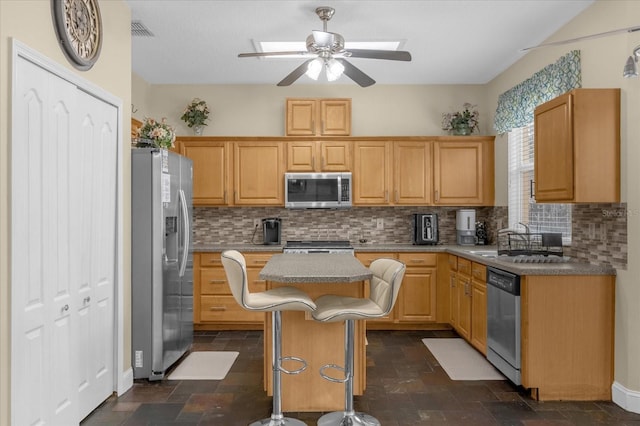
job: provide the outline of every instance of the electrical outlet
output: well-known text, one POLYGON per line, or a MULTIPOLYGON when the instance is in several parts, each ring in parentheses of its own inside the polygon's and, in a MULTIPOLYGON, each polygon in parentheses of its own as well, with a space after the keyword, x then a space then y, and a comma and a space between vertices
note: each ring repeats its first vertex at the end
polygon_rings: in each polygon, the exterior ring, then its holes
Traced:
POLYGON ((383 218, 378 218, 376 221, 376 228, 379 230, 383 230, 384 228, 384 223, 383 218))
POLYGON ((260 225, 261 220, 259 219, 254 219, 254 227, 259 227, 260 225))
POLYGON ((588 238, 592 240, 596 239, 595 238, 595 223, 589 223, 588 228, 588 238))

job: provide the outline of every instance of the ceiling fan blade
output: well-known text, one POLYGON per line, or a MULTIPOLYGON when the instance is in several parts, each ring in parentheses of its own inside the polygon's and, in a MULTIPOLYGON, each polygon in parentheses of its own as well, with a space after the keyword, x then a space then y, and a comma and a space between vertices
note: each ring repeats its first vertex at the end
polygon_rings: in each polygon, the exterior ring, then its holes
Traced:
POLYGON ((341 58, 333 58, 337 61, 341 63, 344 67, 344 73, 350 78, 362 87, 367 87, 375 84, 375 80, 374 80, 349 62, 341 58))
POLYGON ((310 59, 304 62, 298 67, 277 84, 277 86, 288 86, 295 82, 299 78, 306 73, 308 68, 308 64, 316 58, 310 59))
POLYGON ((244 53, 238 54, 238 57, 259 57, 280 56, 288 56, 297 57, 307 55, 310 53, 307 51, 282 51, 280 52, 266 52, 244 53))
POLYGON ((379 59, 390 60, 407 61, 411 61, 412 58, 410 52, 406 51, 383 50, 361 49, 347 49, 347 52, 351 54, 350 57, 355 58, 362 58, 379 59))

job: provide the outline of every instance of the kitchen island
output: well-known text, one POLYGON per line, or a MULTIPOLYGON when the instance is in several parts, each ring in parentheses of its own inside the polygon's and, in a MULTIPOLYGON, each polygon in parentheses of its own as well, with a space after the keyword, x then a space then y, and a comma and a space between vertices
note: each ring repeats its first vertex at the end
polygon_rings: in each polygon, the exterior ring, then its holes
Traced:
MULTIPOLYGON (((334 323, 321 323, 314 320, 309 313, 298 311, 283 311, 282 316, 282 355, 301 357, 309 364, 305 371, 297 375, 282 374, 282 409, 286 412, 317 412, 342 410, 344 406, 344 385, 324 380, 319 373, 320 367, 326 364, 344 365, 344 324, 340 322, 334 323)), ((304 291, 313 299, 328 294, 356 297, 365 297, 367 281, 372 277, 372 272, 350 254, 278 254, 271 257, 260 273, 260 278, 266 281, 267 289, 283 286, 294 286, 304 291)), ((366 385, 366 363, 365 326, 364 321, 356 321, 355 331, 354 384, 354 395, 362 395, 366 385)), ((264 354, 264 386, 268 394, 272 396, 271 341, 271 317, 267 316, 265 321, 264 354)), ((294 366, 288 366, 285 360, 284 368, 294 369, 294 366)))

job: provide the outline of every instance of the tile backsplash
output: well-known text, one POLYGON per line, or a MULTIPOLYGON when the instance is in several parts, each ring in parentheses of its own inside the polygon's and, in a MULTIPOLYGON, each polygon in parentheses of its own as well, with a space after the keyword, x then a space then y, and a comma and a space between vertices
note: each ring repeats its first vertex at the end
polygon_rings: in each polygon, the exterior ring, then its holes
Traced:
MULTIPOLYGON (((282 221, 281 241, 310 239, 323 240, 348 240, 355 244, 363 238, 367 244, 411 244, 411 214, 416 213, 438 213, 439 233, 439 244, 456 244, 456 207, 358 207, 342 210, 302 210, 271 207, 223 208, 194 207, 195 244, 262 244, 262 227, 254 227, 254 220, 271 217, 279 217, 282 221), (377 219, 382 219, 384 229, 377 229, 377 219)), ((618 269, 626 269, 627 259, 627 213, 626 204, 595 204, 591 205, 575 205, 573 211, 572 244, 564 250, 566 255, 594 264, 608 265, 618 269)), ((476 220, 486 222, 490 245, 495 243, 498 229, 508 225, 508 207, 476 207, 476 220)))

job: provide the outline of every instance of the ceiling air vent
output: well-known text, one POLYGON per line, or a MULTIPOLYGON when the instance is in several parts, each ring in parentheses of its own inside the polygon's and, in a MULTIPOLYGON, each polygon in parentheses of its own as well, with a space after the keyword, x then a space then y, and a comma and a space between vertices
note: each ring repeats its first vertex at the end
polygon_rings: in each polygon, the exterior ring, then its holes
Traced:
POLYGON ((131 35, 134 37, 152 37, 155 35, 140 21, 132 21, 131 24, 131 35))

